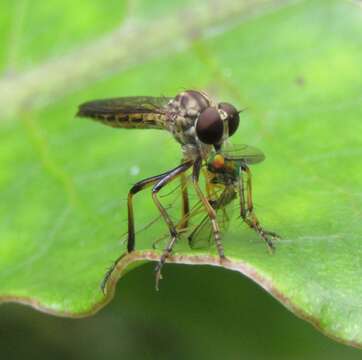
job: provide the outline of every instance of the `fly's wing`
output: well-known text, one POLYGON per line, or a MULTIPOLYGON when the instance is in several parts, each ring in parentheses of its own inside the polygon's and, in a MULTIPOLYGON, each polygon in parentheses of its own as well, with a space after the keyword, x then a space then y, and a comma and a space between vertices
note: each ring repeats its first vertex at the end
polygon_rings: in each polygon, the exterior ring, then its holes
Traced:
POLYGON ((198 249, 209 248, 211 244, 212 235, 213 235, 212 225, 210 220, 208 216, 205 216, 202 220, 192 232, 188 237, 188 239, 189 245, 191 249, 198 249))
POLYGON ((112 127, 119 128, 135 129, 140 128, 165 129, 167 103, 173 98, 167 97, 134 97, 124 97, 89 101, 80 105, 76 116, 81 117, 88 117, 112 127))
POLYGON ((264 153, 260 150, 252 146, 241 144, 238 145, 226 144, 222 150, 223 157, 227 160, 238 161, 242 161, 247 164, 254 164, 264 161, 265 157, 264 153))
MULTIPOLYGON (((225 187, 224 191, 220 195, 212 204, 216 212, 217 218, 217 222, 220 227, 221 232, 225 232, 227 230, 230 220, 231 206, 227 206, 235 199, 236 195, 235 191, 233 187, 225 187)), ((213 231, 212 224, 208 215, 205 215, 201 221, 194 229, 188 237, 189 245, 192 249, 196 249, 209 248, 213 241, 214 236, 213 231)))

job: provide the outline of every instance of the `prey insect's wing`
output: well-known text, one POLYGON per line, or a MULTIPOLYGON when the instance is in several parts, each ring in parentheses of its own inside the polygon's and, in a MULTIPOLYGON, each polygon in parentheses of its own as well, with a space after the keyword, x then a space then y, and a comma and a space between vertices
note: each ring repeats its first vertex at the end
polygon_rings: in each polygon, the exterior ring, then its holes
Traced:
POLYGON ((149 97, 135 96, 133 97, 123 97, 89 101, 80 105, 77 114, 78 117, 88 117, 101 122, 109 126, 117 128, 126 128, 130 129, 139 128, 165 129, 167 118, 166 114, 167 110, 167 105, 172 98, 168 97, 149 97))
MULTIPOLYGON (((228 205, 235 199, 236 195, 234 188, 231 186, 225 188, 218 198, 212 202, 212 206, 216 211, 217 218, 217 222, 220 228, 221 232, 223 232, 227 230, 230 220, 230 208, 228 205)), ((196 249, 207 248, 211 245, 214 235, 213 231, 212 224, 208 215, 203 217, 200 223, 196 226, 188 237, 189 245, 192 249, 196 249)))
POLYGON ((189 245, 191 249, 199 249, 206 248, 210 247, 211 243, 211 239, 213 234, 212 228, 210 220, 208 216, 205 216, 202 220, 192 232, 188 237, 188 239, 189 245))
POLYGON ((244 144, 235 145, 229 144, 224 146, 222 150, 222 154, 226 160, 241 161, 245 162, 247 164, 255 164, 261 162, 266 158, 263 152, 255 147, 244 144))

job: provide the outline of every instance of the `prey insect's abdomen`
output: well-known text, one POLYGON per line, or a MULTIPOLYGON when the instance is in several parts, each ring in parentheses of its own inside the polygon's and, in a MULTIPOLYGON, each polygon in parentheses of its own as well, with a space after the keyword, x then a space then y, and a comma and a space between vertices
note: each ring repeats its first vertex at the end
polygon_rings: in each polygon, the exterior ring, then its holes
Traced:
POLYGON ((82 117, 88 117, 103 123, 109 126, 117 128, 136 129, 166 129, 167 113, 167 105, 170 99, 171 98, 155 97, 125 97, 123 98, 116 98, 112 99, 96 100, 84 103, 79 106, 77 116, 82 117))

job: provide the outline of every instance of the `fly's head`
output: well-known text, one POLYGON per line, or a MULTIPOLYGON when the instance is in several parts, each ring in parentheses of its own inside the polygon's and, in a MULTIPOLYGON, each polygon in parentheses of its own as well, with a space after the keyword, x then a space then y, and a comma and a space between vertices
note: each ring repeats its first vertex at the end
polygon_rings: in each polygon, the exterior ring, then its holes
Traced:
POLYGON ((198 147, 202 157, 206 158, 212 146, 217 151, 221 149, 224 142, 235 133, 239 125, 239 112, 232 104, 223 102, 219 103, 214 103, 205 92, 193 90, 188 90, 179 94, 169 103, 169 107, 173 116, 172 131, 176 139, 183 145, 188 144, 198 147))
POLYGON ((237 162, 232 160, 226 159, 222 154, 218 153, 212 152, 207 162, 207 168, 208 172, 212 175, 211 180, 212 183, 222 184, 226 185, 233 184, 238 177, 240 168, 237 162))
POLYGON ((196 122, 195 127, 196 136, 203 144, 213 145, 216 151, 219 151, 226 140, 235 133, 238 128, 240 119, 238 110, 230 103, 222 102, 214 106, 210 106, 204 109, 199 115, 196 122))

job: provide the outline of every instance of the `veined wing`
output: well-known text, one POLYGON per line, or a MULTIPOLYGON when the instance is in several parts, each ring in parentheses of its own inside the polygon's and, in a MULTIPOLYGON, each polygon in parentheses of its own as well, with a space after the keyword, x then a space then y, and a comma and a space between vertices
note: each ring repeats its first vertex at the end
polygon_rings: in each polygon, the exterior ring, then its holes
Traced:
POLYGON ((247 164, 255 164, 261 162, 266 158, 263 152, 255 147, 244 144, 235 145, 231 144, 227 144, 229 145, 225 145, 221 152, 225 159, 228 160, 238 161, 242 160, 247 164))
MULTIPOLYGON (((213 207, 216 211, 217 218, 217 222, 220 228, 221 232, 226 231, 228 227, 231 213, 229 204, 236 198, 236 194, 233 186, 227 186, 216 200, 212 202, 213 207)), ((196 226, 188 237, 189 244, 192 249, 196 249, 207 248, 211 246, 214 236, 212 226, 210 219, 208 215, 206 215, 197 226, 196 226)))
POLYGON ((166 109, 168 102, 173 98, 167 97, 149 97, 136 96, 132 97, 125 97, 97 100, 86 102, 80 105, 78 111, 77 116, 82 117, 88 117, 101 122, 109 126, 117 128, 122 128, 135 129, 140 128, 165 129, 166 115, 166 109))

